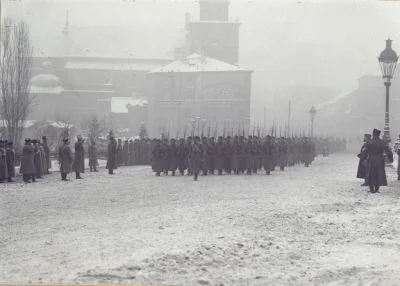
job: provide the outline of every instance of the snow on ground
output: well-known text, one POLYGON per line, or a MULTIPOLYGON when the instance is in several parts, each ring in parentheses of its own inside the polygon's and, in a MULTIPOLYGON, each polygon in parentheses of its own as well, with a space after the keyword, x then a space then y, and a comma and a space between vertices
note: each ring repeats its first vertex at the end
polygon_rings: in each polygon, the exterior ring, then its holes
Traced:
POLYGON ((309 169, 299 166, 271 175, 207 176, 194 183, 191 177, 155 177, 148 167, 126 167, 119 169, 116 176, 108 176, 103 168, 97 173, 84 173, 84 180, 60 181, 58 173, 53 173, 37 184, 3 184, 0 189, 0 281, 155 284, 194 285, 400 285, 400 186, 393 169, 388 170, 389 187, 383 188, 380 194, 369 194, 355 177, 358 158, 353 155, 334 155, 328 158, 318 158, 309 169))

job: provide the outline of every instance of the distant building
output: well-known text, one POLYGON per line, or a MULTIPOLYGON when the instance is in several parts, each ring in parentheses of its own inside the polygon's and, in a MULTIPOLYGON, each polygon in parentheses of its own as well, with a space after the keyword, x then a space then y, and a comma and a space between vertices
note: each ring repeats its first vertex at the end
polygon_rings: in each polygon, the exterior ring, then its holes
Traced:
POLYGON ((233 65, 238 65, 239 61, 239 29, 241 24, 237 18, 235 19, 229 18, 229 0, 199 0, 200 8, 200 20, 192 20, 188 14, 186 15, 187 43, 189 54, 196 53, 200 51, 204 52, 205 56, 229 63, 233 65))
MULTIPOLYGON (((148 76, 149 92, 149 107, 148 129, 150 136, 158 136, 164 131, 169 131, 174 136, 178 134, 183 135, 185 129, 189 135, 192 130, 192 122, 198 117, 207 120, 207 125, 214 130, 218 124, 221 133, 224 125, 243 124, 250 118, 251 79, 252 70, 242 69, 230 64, 197 54, 193 54, 182 61, 176 61, 166 66, 150 72, 148 76)), ((196 122, 196 131, 199 127, 200 122, 196 122)))

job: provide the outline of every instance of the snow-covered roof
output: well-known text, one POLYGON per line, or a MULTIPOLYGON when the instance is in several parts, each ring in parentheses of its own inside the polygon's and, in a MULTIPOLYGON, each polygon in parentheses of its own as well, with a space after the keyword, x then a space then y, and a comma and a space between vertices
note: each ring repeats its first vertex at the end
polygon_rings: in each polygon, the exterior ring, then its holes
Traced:
POLYGON ((58 77, 52 74, 46 73, 42 73, 44 74, 39 74, 35 76, 30 80, 30 84, 34 86, 41 87, 52 88, 56 87, 60 85, 60 81, 58 77))
MULTIPOLYGON (((29 128, 34 125, 37 121, 35 120, 26 120, 24 123, 24 128, 29 128)), ((2 128, 6 127, 6 123, 2 120, 0 120, 0 128, 2 128)))
POLYGON ((223 71, 227 72, 242 71, 249 71, 238 67, 237 66, 214 59, 208 57, 204 57, 200 55, 195 53, 187 57, 185 61, 178 60, 158 69, 154 70, 150 72, 151 74, 155 73, 174 72, 208 72, 223 71))
POLYGON ((31 84, 29 91, 30 94, 59 94, 63 91, 64 91, 63 87, 59 86, 53 87, 40 87, 32 85, 31 84))
POLYGON ((68 61, 64 68, 69 69, 73 69, 96 70, 121 70, 144 71, 150 71, 158 68, 162 66, 162 64, 153 62, 140 62, 130 61, 122 62, 102 61, 68 61))
POLYGON ((143 106, 147 104, 147 99, 136 99, 129 97, 112 97, 111 100, 111 112, 114 113, 128 113, 128 108, 132 106, 143 106))

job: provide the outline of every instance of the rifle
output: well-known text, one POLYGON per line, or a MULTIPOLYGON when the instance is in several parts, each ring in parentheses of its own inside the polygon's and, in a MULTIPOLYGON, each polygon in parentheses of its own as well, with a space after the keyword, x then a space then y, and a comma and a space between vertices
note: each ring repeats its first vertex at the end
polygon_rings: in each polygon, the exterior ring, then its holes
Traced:
POLYGON ((184 138, 186 141, 186 126, 185 124, 184 133, 184 138))
POLYGON ((210 136, 210 126, 208 126, 208 132, 207 137, 209 140, 210 136))
POLYGON ((217 121, 214 134, 214 138, 216 139, 218 135, 218 123, 217 121))

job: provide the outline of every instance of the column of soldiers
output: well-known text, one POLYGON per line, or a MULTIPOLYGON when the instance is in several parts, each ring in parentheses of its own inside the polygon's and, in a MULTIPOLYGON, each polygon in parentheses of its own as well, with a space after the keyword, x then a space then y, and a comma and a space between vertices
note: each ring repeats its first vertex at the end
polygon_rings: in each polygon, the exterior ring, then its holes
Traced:
POLYGON ((187 175, 193 175, 196 181, 200 172, 204 175, 213 174, 223 175, 223 173, 239 175, 245 173, 249 175, 263 171, 268 175, 278 167, 282 172, 287 167, 291 167, 299 164, 303 164, 308 168, 314 160, 317 154, 321 154, 316 148, 315 140, 309 137, 295 138, 277 138, 268 135, 264 139, 257 136, 243 137, 245 136, 226 137, 218 136, 216 143, 214 137, 188 137, 186 140, 182 138, 178 141, 174 139, 153 139, 152 144, 151 166, 157 177, 163 174, 168 175, 170 172, 174 177, 177 171, 183 176, 187 170, 187 175))
POLYGON ((149 165, 151 156, 151 144, 149 139, 145 139, 125 140, 123 144, 121 139, 118 139, 117 151, 118 155, 118 166, 126 166, 145 165, 149 165))

